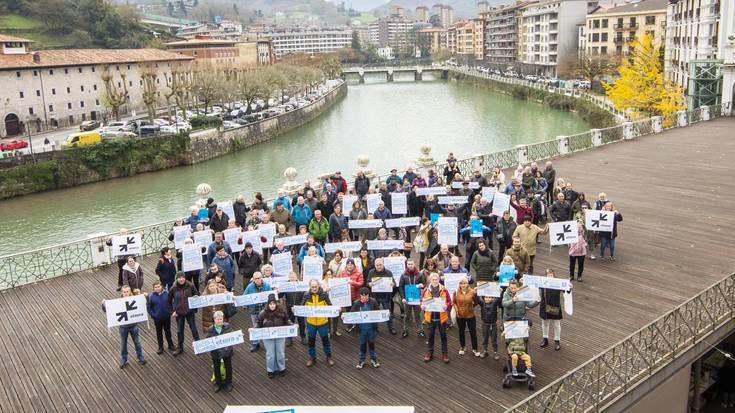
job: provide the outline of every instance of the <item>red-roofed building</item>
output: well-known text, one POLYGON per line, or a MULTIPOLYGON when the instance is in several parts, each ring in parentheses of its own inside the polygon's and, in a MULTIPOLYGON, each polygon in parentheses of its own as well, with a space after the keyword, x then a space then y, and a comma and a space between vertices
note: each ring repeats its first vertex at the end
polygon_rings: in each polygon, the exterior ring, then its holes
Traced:
POLYGON ((115 86, 128 88, 128 103, 121 108, 122 113, 145 112, 145 106, 142 100, 143 81, 141 75, 144 69, 149 67, 157 72, 157 85, 161 106, 165 103, 166 84, 165 77, 175 65, 188 65, 193 58, 156 49, 84 49, 31 51, 29 47, 31 40, 0 34, 0 84, 4 85, 0 105, 0 137, 18 135, 26 132, 25 126, 30 125, 33 132, 59 127, 75 125, 83 121, 103 119, 107 111, 103 104, 104 83, 100 75, 106 68, 112 75, 115 86))

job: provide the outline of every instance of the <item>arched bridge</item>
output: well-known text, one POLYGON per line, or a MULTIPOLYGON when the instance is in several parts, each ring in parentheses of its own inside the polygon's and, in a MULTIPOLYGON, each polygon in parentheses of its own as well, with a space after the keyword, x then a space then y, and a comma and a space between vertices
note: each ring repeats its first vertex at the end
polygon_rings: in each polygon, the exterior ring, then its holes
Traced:
POLYGON ((443 80, 447 78, 448 70, 445 66, 418 65, 416 66, 397 66, 375 67, 355 67, 343 69, 343 77, 350 75, 359 75, 359 83, 364 83, 365 79, 365 74, 372 73, 385 73, 387 82, 392 82, 396 73, 414 73, 414 80, 419 81, 423 79, 423 73, 429 72, 439 74, 443 80))

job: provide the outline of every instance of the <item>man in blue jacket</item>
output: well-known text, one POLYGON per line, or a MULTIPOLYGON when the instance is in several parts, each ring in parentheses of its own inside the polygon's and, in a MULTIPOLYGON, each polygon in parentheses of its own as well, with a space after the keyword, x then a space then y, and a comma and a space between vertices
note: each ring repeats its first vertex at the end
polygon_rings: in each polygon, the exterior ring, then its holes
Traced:
POLYGON ((312 217, 312 211, 310 207, 306 204, 303 197, 299 196, 297 200, 297 204, 292 207, 291 214, 294 223, 297 230, 297 232, 300 225, 305 225, 308 227, 310 221, 312 217))
MULTIPOLYGON (((253 294, 262 292, 271 291, 271 286, 263 281, 262 273, 258 271, 253 274, 251 281, 245 289, 244 295, 253 294)), ((265 306, 266 302, 261 303, 248 306, 251 322, 254 329, 258 324, 258 316, 265 306)), ((259 341, 251 341, 251 347, 250 351, 253 352, 257 351, 259 347, 259 341)))
POLYGON ((222 245, 220 245, 215 247, 215 256, 210 263, 218 265, 223 272, 224 272, 227 283, 227 290, 232 291, 234 286, 235 278, 235 265, 234 261, 222 245))

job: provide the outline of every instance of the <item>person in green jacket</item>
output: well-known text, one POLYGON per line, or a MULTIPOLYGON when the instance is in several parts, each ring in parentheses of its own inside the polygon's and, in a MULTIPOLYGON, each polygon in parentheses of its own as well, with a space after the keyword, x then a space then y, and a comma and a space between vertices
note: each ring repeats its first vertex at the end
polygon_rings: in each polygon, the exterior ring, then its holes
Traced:
POLYGON ((516 294, 520 288, 520 283, 518 280, 511 278, 509 282, 509 286, 503 295, 502 305, 503 307, 503 321, 518 320, 526 319, 526 311, 537 306, 539 303, 536 301, 529 302, 525 301, 517 301, 516 294))
POLYGON ((517 338, 509 340, 507 347, 508 352, 511 358, 512 376, 518 376, 517 366, 519 357, 523 361, 526 367, 525 374, 531 377, 535 377, 535 374, 532 370, 532 362, 530 356, 526 352, 525 344, 523 338, 517 338))
POLYGON ((474 272, 478 281, 494 281, 496 278, 495 274, 497 269, 497 259, 492 250, 488 248, 484 240, 481 239, 477 241, 477 249, 473 254, 470 261, 470 267, 474 272))
POLYGON ((313 235, 315 240, 323 246, 326 242, 330 227, 327 219, 323 217, 320 210, 315 210, 314 215, 309 224, 309 233, 313 235))

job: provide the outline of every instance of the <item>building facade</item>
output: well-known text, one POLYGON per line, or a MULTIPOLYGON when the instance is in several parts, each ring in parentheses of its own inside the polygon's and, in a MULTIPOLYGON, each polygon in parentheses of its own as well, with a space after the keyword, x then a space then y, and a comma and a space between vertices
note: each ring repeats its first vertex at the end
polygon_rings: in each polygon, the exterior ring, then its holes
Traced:
POLYGON ((585 0, 549 0, 524 6, 521 10, 521 20, 519 36, 524 37, 522 48, 519 52, 523 72, 552 77, 558 77, 560 69, 569 70, 577 57, 577 52, 579 32, 577 26, 585 21, 587 14, 598 6, 598 2, 585 0))
POLYGON ((415 17, 416 21, 423 22, 428 22, 429 20, 429 11, 428 7, 424 6, 420 6, 415 8, 415 17))
POLYGON ((721 66, 722 78, 722 92, 721 103, 730 103, 731 113, 735 113, 732 106, 735 105, 735 2, 726 2, 721 5, 720 14, 721 12, 719 39, 719 45, 720 57, 723 61, 721 66))
POLYGON ((417 41, 419 45, 429 53, 433 54, 442 49, 448 49, 447 40, 447 36, 448 30, 444 28, 425 28, 417 31, 417 41))
POLYGON ((145 108, 142 98, 144 71, 152 70, 156 75, 156 86, 160 105, 165 104, 166 78, 178 65, 187 67, 194 58, 156 49, 85 49, 29 51, 30 40, 0 34, 0 42, 3 46, 0 52, 0 82, 6 85, 0 105, 0 137, 17 135, 32 132, 36 132, 58 127, 72 126, 86 120, 101 120, 107 117, 107 109, 104 104, 105 83, 102 78, 103 74, 110 74, 112 86, 120 89, 127 88, 127 103, 121 107, 121 113, 144 112, 145 108))
POLYGON ((645 0, 638 3, 624 5, 607 9, 600 8, 587 16, 585 27, 586 38, 584 51, 588 54, 626 55, 630 49, 629 43, 646 35, 651 36, 657 44, 663 46, 665 41, 667 10, 668 0, 645 0))
POLYGON ((293 29, 273 31, 258 34, 270 38, 277 59, 289 54, 306 54, 310 55, 324 53, 333 53, 340 49, 351 47, 352 31, 348 29, 313 28, 315 29, 293 29))
POLYGON ((484 37, 486 61, 489 65, 500 68, 505 69, 510 66, 514 66, 518 58, 518 41, 519 37, 518 33, 519 29, 518 22, 522 7, 535 2, 530 2, 526 1, 510 5, 504 5, 479 15, 486 20, 484 37))
POLYGON ((391 17, 383 17, 374 22, 369 25, 369 36, 371 43, 377 48, 392 47, 394 54, 405 53, 410 52, 406 49, 414 44, 414 22, 403 17, 393 16, 391 17))
POLYGON ((238 42, 234 40, 223 40, 200 37, 186 40, 171 42, 165 44, 166 50, 173 53, 191 57, 199 61, 216 64, 225 63, 235 64, 241 61, 241 50, 237 45, 238 42))

